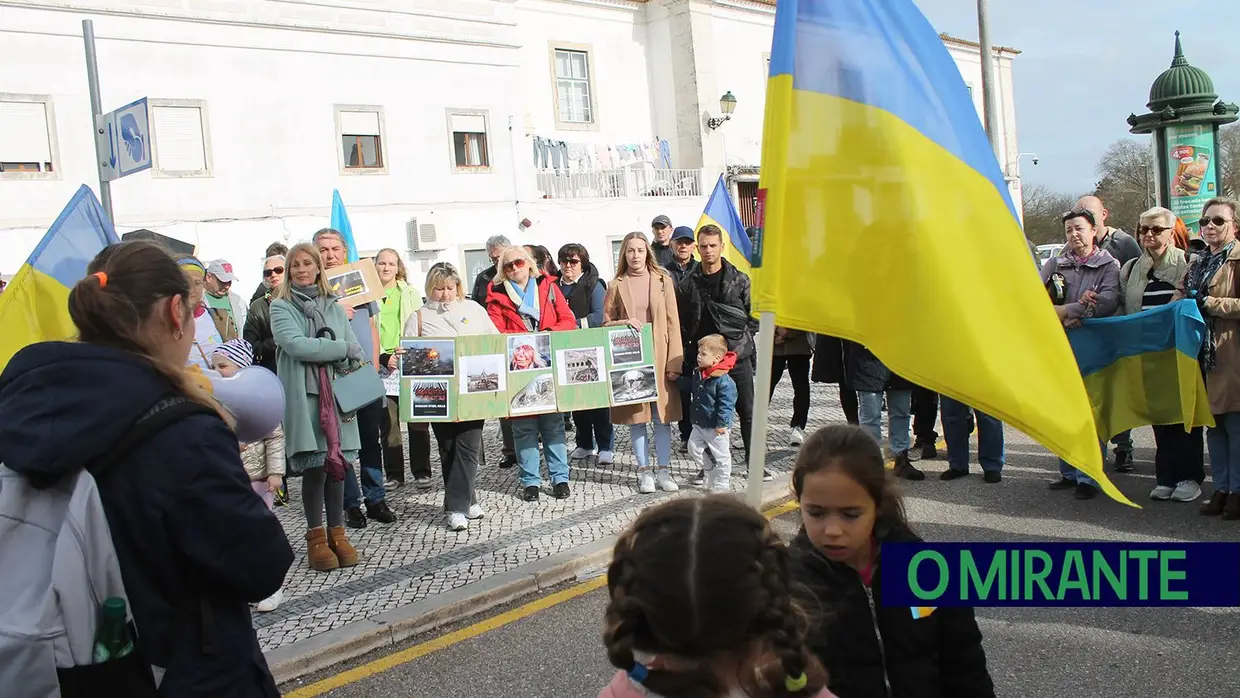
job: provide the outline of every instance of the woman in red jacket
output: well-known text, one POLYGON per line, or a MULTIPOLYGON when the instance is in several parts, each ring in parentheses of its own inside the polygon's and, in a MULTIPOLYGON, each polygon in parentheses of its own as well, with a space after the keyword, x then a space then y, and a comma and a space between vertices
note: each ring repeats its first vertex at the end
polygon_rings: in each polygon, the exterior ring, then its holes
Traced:
MULTIPOLYGON (((499 331, 508 334, 528 335, 536 332, 577 329, 576 319, 554 280, 542 273, 527 250, 513 246, 505 249, 500 255, 494 282, 489 288, 485 304, 490 317, 499 331)), ((541 489, 540 462, 538 444, 540 434, 555 499, 563 499, 569 496, 569 472, 563 416, 556 411, 511 419, 514 443, 520 467, 524 501, 538 501, 541 489)), ((512 398, 512 411, 533 413, 555 404, 555 387, 552 372, 545 369, 512 398)), ((530 352, 534 354, 531 370, 550 365, 550 351, 548 338, 531 335, 511 338, 508 343, 509 363, 516 357, 527 359, 530 352)))

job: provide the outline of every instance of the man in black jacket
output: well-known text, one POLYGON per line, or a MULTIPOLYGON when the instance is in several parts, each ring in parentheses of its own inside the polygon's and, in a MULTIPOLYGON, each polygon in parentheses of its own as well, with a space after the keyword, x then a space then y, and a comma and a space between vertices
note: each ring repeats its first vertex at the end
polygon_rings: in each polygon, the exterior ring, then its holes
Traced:
MULTIPOLYGON (((686 226, 677 226, 673 232, 670 245, 673 253, 672 263, 665 267, 676 282, 678 307, 684 304, 681 282, 700 265, 692 254, 696 248, 693 230, 686 226)), ((680 392, 683 417, 678 424, 682 447, 682 451, 687 452, 687 445, 692 428, 690 417, 693 372, 697 369, 696 352, 690 354, 687 349, 691 339, 682 333, 682 340, 686 348, 684 368, 677 382, 680 392)))
POLYGON ((249 307, 243 332, 243 338, 252 345, 254 352, 254 363, 276 373, 276 346, 270 324, 270 305, 274 292, 284 281, 286 258, 282 255, 273 255, 264 262, 263 279, 264 293, 254 298, 249 307))
POLYGON ((496 235, 489 238, 486 242, 487 253, 493 264, 476 275, 473 285, 471 299, 485 307, 488 289, 492 283, 497 272, 496 264, 502 251, 512 244, 505 235, 496 235))
MULTIPOLYGON (((736 409, 741 425, 741 431, 747 462, 750 452, 754 387, 755 347, 753 339, 758 324, 751 314, 751 289, 749 277, 723 258, 723 232, 715 225, 705 225, 698 231, 697 242, 700 264, 686 275, 678 290, 683 335, 686 339, 686 356, 696 356, 698 339, 711 334, 720 334, 727 338, 729 349, 737 354, 737 364, 729 374, 735 382, 738 392, 736 409)), ((772 479, 765 472, 764 480, 772 479)))
POLYGON ((673 264, 673 252, 669 244, 673 229, 672 223, 669 217, 665 215, 660 215, 652 220, 651 228, 653 240, 650 247, 658 264, 663 267, 668 268, 673 264))

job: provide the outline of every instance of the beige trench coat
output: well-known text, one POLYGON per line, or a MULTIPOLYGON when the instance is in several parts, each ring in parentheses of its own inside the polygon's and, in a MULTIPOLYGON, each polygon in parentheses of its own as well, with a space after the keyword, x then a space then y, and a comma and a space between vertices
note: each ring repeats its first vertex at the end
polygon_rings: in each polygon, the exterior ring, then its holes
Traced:
POLYGON ((1216 415, 1232 412, 1240 412, 1240 244, 1237 244, 1210 283, 1209 296, 1206 302, 1206 313, 1214 318, 1215 368, 1206 377, 1206 386, 1211 412, 1216 415))
MULTIPOLYGON (((662 423, 675 423, 682 418, 680 395, 676 382, 667 378, 667 372, 672 371, 678 374, 683 370, 683 348, 674 280, 667 273, 655 273, 651 279, 649 305, 653 322, 654 364, 659 385, 658 410, 662 423)), ((608 284, 604 302, 604 322, 628 319, 633 306, 631 285, 627 276, 615 279, 608 284)), ((646 424, 652 420, 653 414, 649 403, 611 407, 612 423, 622 425, 646 424)))

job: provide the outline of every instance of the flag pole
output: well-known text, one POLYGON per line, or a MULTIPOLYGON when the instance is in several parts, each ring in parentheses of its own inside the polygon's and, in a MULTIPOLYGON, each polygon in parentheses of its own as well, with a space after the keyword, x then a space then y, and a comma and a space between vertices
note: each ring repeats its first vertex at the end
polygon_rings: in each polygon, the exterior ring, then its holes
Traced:
POLYGON ((748 466, 748 477, 745 502, 756 509, 761 509, 763 494, 763 475, 765 468, 770 389, 773 360, 773 345, 775 326, 775 313, 765 310, 759 314, 759 331, 755 350, 757 359, 751 441, 751 450, 748 466))

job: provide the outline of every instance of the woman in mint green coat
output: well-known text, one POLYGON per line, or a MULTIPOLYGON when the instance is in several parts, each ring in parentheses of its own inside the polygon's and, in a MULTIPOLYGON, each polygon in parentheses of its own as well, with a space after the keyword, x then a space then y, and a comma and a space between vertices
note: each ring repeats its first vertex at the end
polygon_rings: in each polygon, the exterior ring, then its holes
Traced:
POLYGON ((285 394, 284 430, 289 473, 303 476, 302 497, 307 526, 308 558, 311 568, 322 571, 358 564, 358 555, 348 539, 344 528, 343 503, 344 477, 349 476, 346 465, 357 462, 360 444, 356 419, 346 420, 333 399, 325 410, 320 408, 320 388, 335 375, 335 369, 351 361, 364 361, 362 350, 349 323, 348 310, 337 302, 321 272, 322 264, 318 249, 307 242, 294 246, 287 255, 287 278, 277 291, 270 308, 271 329, 277 348, 277 369, 285 394), (335 338, 320 335, 322 329, 331 329, 335 338))

